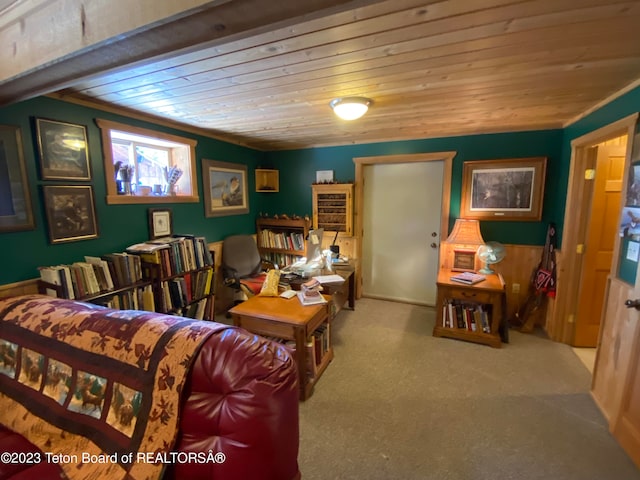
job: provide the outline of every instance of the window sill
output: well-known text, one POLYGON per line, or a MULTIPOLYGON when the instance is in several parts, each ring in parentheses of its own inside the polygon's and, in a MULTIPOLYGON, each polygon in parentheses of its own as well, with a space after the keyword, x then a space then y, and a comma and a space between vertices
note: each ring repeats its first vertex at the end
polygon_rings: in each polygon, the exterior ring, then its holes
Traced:
POLYGON ((162 204, 185 203, 199 203, 199 196, 175 195, 177 196, 160 196, 150 195, 146 196, 126 195, 107 195, 106 200, 107 204, 113 205, 114 204, 162 204))

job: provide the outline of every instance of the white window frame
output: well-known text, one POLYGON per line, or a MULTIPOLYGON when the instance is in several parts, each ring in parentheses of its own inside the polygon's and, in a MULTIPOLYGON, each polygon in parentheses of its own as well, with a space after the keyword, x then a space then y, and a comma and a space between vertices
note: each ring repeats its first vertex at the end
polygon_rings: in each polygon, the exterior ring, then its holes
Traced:
POLYGON ((152 204, 175 203, 196 203, 200 201, 198 192, 195 148, 198 141, 182 137, 102 119, 94 119, 101 132, 107 196, 106 200, 107 204, 152 204), (163 195, 119 195, 117 191, 111 141, 111 134, 112 130, 174 143, 186 147, 189 155, 190 172, 184 172, 190 180, 191 194, 163 195))

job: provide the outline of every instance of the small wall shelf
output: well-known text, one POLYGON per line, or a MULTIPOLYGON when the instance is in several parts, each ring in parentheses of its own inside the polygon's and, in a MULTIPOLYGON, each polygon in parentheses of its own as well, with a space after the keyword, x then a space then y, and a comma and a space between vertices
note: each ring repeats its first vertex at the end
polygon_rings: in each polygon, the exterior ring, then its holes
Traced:
POLYGON ((255 178, 256 192, 279 192, 279 171, 275 169, 255 169, 255 178))

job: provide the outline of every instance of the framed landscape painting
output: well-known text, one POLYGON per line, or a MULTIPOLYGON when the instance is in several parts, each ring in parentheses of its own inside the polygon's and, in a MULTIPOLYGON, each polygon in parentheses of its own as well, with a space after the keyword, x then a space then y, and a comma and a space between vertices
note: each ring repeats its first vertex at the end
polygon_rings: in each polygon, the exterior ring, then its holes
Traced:
POLYGON ((461 213, 462 218, 485 220, 502 220, 537 221, 541 220, 547 157, 533 157, 512 159, 463 162, 463 173, 461 213))
POLYGON ((205 201, 205 217, 212 217, 230 215, 245 214, 249 212, 247 180, 247 166, 245 165, 203 159, 202 164, 205 201))
POLYGON ((52 244, 95 238, 98 236, 92 186, 57 186, 47 185, 42 187, 49 230, 49 239, 52 244))
POLYGON ((36 118, 36 133, 40 160, 41 174, 43 180, 71 180, 86 181, 91 179, 88 150, 86 127, 52 120, 36 118))
POLYGON ((0 125, 0 232, 8 232, 34 229, 35 225, 22 146, 22 137, 19 127, 0 125))

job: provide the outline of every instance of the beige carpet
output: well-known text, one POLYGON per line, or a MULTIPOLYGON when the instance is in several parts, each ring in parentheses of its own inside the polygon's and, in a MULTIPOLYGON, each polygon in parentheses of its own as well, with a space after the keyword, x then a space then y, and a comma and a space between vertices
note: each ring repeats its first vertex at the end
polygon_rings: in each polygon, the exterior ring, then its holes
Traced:
POLYGON ((590 374, 569 346, 553 342, 541 336, 510 331, 510 343, 500 349, 431 336, 434 319, 433 309, 370 299, 360 299, 354 311, 342 310, 333 325, 334 360, 316 386, 314 395, 300 406, 300 466, 304 480, 351 479, 434 479, 487 480, 504 479, 601 480, 640 480, 640 473, 609 433, 605 421, 589 395, 590 374))

